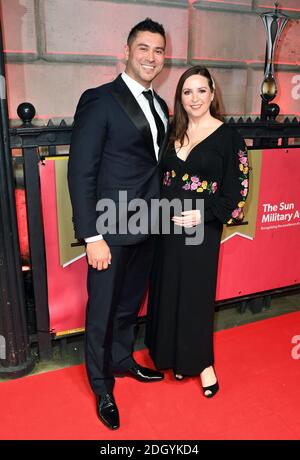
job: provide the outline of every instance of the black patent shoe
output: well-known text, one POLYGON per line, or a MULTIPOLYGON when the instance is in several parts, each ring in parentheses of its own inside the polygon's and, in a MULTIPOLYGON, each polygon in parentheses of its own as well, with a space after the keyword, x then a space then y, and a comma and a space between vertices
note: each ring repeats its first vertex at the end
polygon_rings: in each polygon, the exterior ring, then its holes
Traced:
POLYGON ((155 382, 160 381, 164 379, 164 374, 158 371, 148 368, 142 366, 138 364, 135 364, 132 368, 128 369, 127 374, 128 375, 132 377, 141 382, 155 382))
POLYGON ((119 418, 119 414, 118 409, 113 396, 110 392, 106 394, 101 396, 97 396, 97 407, 98 415, 100 419, 104 424, 104 425, 113 430, 118 429, 120 425, 119 418))
POLYGON ((212 398, 218 392, 219 388, 219 385, 217 380, 216 383, 210 386, 202 387, 204 396, 207 398, 212 398), (207 391, 211 392, 207 394, 206 393, 207 391))

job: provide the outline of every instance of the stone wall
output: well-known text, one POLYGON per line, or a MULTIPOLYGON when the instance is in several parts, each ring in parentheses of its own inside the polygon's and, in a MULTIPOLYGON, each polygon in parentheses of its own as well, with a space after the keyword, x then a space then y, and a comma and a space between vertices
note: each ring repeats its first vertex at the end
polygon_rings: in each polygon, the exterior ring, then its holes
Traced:
MULTIPOLYGON (((221 91, 223 112, 228 115, 260 114, 260 101, 259 90, 263 74, 265 50, 265 30, 258 13, 272 9, 274 0, 143 0, 139 1, 65 0, 1 0, 2 20, 4 31, 10 118, 17 119, 16 109, 19 103, 26 101, 33 103, 37 111, 37 117, 43 123, 50 118, 71 121, 80 95, 85 89, 113 80, 124 68, 123 50, 130 27, 147 16, 164 24, 167 34, 166 66, 154 84, 172 111, 173 97, 179 76, 188 66, 199 63, 209 67, 221 91)), ((276 51, 276 69, 280 93, 274 101, 280 104, 282 114, 300 116, 300 0, 282 0, 280 4, 282 11, 291 17, 276 51)))

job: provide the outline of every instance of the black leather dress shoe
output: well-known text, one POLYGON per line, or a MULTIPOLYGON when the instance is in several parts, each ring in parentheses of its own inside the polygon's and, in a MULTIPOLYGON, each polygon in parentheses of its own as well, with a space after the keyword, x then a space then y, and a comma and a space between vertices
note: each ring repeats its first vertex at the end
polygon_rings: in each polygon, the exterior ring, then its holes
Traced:
POLYGON ((109 428, 113 430, 118 429, 120 425, 119 418, 119 414, 118 409, 113 396, 110 392, 102 396, 97 396, 97 405, 98 415, 101 421, 109 428))
POLYGON ((156 382, 161 380, 164 379, 164 374, 155 370, 148 368, 143 367, 140 365, 136 364, 131 368, 127 371, 127 375, 134 377, 137 380, 143 382, 156 382))

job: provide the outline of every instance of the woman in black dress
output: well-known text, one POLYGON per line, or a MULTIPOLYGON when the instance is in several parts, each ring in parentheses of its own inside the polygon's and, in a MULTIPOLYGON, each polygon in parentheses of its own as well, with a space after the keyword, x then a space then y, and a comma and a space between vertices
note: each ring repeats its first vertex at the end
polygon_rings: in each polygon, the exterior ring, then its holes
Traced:
POLYGON ((172 217, 171 233, 160 236, 150 285, 146 333, 146 343, 156 367, 160 369, 173 368, 175 377, 180 380, 185 376, 200 375, 204 396, 211 397, 220 389, 214 370, 213 335, 213 325, 219 249, 223 225, 231 219, 241 219, 248 188, 248 167, 246 147, 244 141, 236 130, 221 122, 219 117, 215 86, 210 74, 206 68, 197 65, 187 70, 180 79, 176 91, 173 123, 169 144, 162 164, 163 172, 162 198, 182 200, 204 198, 204 211, 203 216, 193 205, 193 209, 172 217), (204 241, 198 245, 186 245, 185 228, 195 226, 204 223, 204 241), (183 227, 183 234, 174 234, 174 226, 183 227))

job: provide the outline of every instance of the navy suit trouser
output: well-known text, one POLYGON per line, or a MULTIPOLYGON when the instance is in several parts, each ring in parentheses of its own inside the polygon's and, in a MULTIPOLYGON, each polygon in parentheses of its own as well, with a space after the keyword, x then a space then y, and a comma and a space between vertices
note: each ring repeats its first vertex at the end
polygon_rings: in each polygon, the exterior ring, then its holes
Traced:
POLYGON ((86 316, 86 333, 85 342, 86 366, 90 384, 95 394, 102 395, 113 390, 114 384, 114 373, 123 372, 135 365, 132 355, 134 343, 134 333, 137 317, 147 286, 152 263, 154 246, 152 237, 137 245, 117 246, 111 246, 112 263, 107 270, 99 271, 89 266, 87 283, 88 291, 88 300, 86 316))

